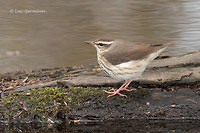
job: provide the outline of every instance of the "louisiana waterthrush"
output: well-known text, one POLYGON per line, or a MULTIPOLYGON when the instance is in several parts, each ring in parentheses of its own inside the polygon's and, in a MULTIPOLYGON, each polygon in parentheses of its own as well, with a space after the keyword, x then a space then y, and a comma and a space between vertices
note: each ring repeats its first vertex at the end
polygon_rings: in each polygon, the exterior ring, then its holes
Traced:
POLYGON ((153 60, 164 50, 169 46, 173 45, 177 42, 173 41, 168 43, 155 45, 140 43, 135 43, 123 40, 117 39, 98 39, 94 41, 87 41, 85 42, 92 45, 96 48, 97 52, 98 63, 103 71, 113 78, 119 80, 123 80, 127 81, 117 90, 113 88, 112 87, 111 91, 103 91, 111 95, 107 96, 109 97, 113 96, 117 94, 121 96, 124 96, 127 97, 119 92, 123 90, 128 91, 133 91, 128 89, 127 90, 128 85, 134 80, 138 79, 142 74, 146 68, 149 63, 153 60))

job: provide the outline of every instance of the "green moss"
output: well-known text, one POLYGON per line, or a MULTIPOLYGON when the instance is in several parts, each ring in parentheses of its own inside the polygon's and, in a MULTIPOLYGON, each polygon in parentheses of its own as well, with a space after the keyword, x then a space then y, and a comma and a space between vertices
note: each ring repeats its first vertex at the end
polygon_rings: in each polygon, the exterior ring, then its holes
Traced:
MULTIPOLYGON (((30 117, 36 115, 40 117, 41 119, 46 118, 51 115, 56 116, 57 112, 61 111, 65 113, 70 110, 68 109, 73 106, 78 107, 81 105, 81 102, 89 97, 102 97, 102 96, 106 98, 109 95, 105 93, 100 88, 86 87, 87 88, 81 87, 80 87, 58 88, 45 87, 47 88, 41 88, 28 90, 24 92, 20 93, 9 94, 9 95, 4 97, 0 102, 0 119, 7 120, 9 120, 17 118, 26 118, 30 116, 30 117)), ((131 98, 138 98, 147 96, 149 93, 149 91, 145 89, 138 89, 135 91, 127 92, 122 92, 125 94, 130 98, 125 99, 127 100, 131 98)), ((104 88, 109 90, 111 89, 109 88, 104 88)), ((118 98, 120 97, 115 97, 118 98)))
POLYGON ((101 89, 97 88, 92 88, 86 87, 88 88, 78 87, 70 87, 68 91, 68 103, 71 105, 80 105, 80 102, 87 98, 91 96, 97 96, 95 97, 103 96, 105 95, 103 91, 101 89))
POLYGON ((26 117, 30 115, 36 114, 41 118, 46 116, 50 114, 52 114, 56 115, 56 111, 57 112, 61 110, 65 110, 69 109, 68 106, 76 105, 80 105, 81 101, 90 96, 98 96, 103 95, 103 92, 97 88, 91 88, 75 87, 71 87, 66 89, 60 88, 53 88, 48 87, 44 88, 41 88, 28 90, 22 93, 10 94, 2 99, 0 103, 1 108, 0 112, 2 116, 0 116, 1 118, 0 119, 8 120, 13 119, 17 116, 18 117, 26 117), (21 111, 23 111, 23 113, 18 116, 17 114, 21 111))
POLYGON ((13 119, 15 115, 17 115, 18 112, 22 111, 25 113, 22 113, 28 115, 35 114, 39 114, 41 113, 46 114, 50 113, 55 112, 59 109, 62 109, 62 104, 63 106, 66 95, 66 92, 60 88, 50 88, 46 87, 48 88, 43 88, 33 89, 26 91, 22 93, 12 94, 10 94, 2 99, 1 102, 2 110, 5 118, 9 119, 13 119))

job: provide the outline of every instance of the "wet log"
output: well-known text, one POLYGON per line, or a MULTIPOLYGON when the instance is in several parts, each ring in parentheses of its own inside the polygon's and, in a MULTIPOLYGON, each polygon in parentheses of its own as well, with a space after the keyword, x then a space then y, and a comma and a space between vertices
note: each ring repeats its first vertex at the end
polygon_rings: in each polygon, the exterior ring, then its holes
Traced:
MULTIPOLYGON (((184 84, 189 83, 200 82, 200 51, 195 52, 187 54, 186 55, 171 57, 163 59, 159 59, 155 60, 149 65, 147 69, 143 74, 137 81, 141 84, 161 84, 165 83, 170 84, 176 83, 174 84, 184 84)), ((119 84, 124 81, 120 81, 113 79, 106 75, 100 72, 100 75, 97 71, 96 74, 90 74, 91 69, 85 69, 88 71, 83 74, 83 70, 79 71, 74 76, 73 74, 69 77, 66 79, 59 79, 54 81, 25 86, 23 87, 17 88, 14 90, 7 91, 4 93, 19 92, 24 91, 33 88, 45 87, 50 86, 60 86, 58 85, 67 86, 108 86, 119 85, 119 84)))
POLYGON ((148 68, 157 67, 175 66, 182 66, 186 65, 199 64, 200 66, 200 51, 195 51, 197 52, 190 53, 183 55, 171 57, 170 58, 160 59, 155 60, 151 63, 150 64, 148 67, 148 68))
MULTIPOLYGON (((164 59, 161 59, 155 60, 149 65, 147 69, 143 74, 137 81, 141 84, 157 84, 168 83, 173 84, 171 83, 176 83, 176 84, 197 82, 200 81, 200 51, 199 51, 197 52, 196 52, 180 56, 172 57, 164 59)), ((72 78, 65 81, 65 82, 74 86, 96 86, 111 85, 121 82, 104 75, 89 75, 85 76, 81 75, 77 77, 72 77, 72 78)))

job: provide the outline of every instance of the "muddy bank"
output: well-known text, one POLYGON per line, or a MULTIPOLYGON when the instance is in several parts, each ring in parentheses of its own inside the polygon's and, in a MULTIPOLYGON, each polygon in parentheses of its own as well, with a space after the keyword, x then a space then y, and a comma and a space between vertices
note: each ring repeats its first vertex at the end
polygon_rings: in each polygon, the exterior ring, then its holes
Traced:
POLYGON ((77 123, 91 121, 98 121, 121 119, 172 119, 170 120, 179 119, 192 119, 190 120, 200 119, 200 107, 199 103, 200 99, 200 52, 196 52, 185 55, 176 57, 160 58, 152 62, 141 78, 130 85, 130 89, 136 87, 136 91, 122 93, 127 95, 127 98, 117 96, 109 98, 103 92, 103 90, 108 90, 114 87, 118 87, 122 84, 119 81, 112 79, 104 74, 97 66, 77 67, 70 67, 52 68, 28 71, 22 71, 0 74, 1 110, 0 109, 1 114, 0 119, 5 122, 9 122, 22 121, 26 123, 30 123, 35 121, 53 123, 64 121, 71 123, 77 123))

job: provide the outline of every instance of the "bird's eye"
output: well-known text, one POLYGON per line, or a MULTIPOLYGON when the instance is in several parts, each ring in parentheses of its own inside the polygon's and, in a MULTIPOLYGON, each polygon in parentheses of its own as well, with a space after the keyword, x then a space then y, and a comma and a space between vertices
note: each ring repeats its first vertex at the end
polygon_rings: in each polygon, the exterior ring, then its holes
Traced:
POLYGON ((97 45, 101 47, 105 45, 103 43, 99 43, 99 44, 97 45))

